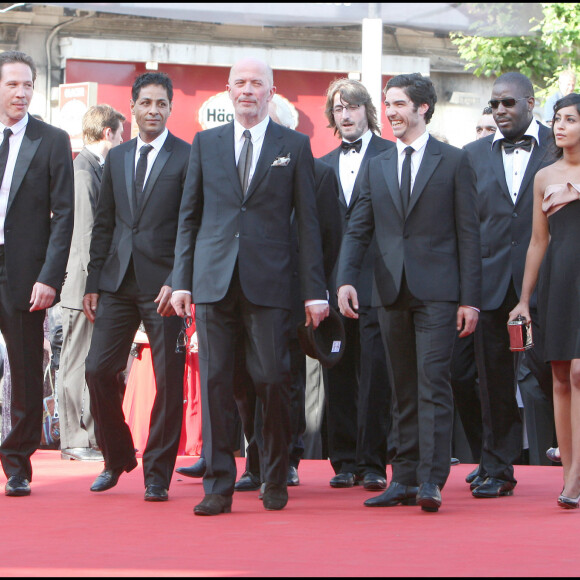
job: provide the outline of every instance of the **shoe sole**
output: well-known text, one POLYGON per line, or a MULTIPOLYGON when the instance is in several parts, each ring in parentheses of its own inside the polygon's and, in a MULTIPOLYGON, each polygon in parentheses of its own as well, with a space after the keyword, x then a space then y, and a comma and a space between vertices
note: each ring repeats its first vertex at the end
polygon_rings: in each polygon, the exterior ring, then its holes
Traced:
POLYGON ((388 504, 367 504, 365 501, 364 504, 367 507, 394 507, 398 505, 409 506, 413 506, 417 505, 415 498, 404 499, 399 501, 387 503, 388 504))
POLYGON ((193 509, 195 515, 204 516, 211 516, 218 515, 222 513, 231 513, 231 506, 227 506, 222 509, 222 510, 218 512, 208 511, 201 509, 194 508, 194 511, 193 509))
POLYGON ((10 497, 19 497, 30 496, 31 492, 30 490, 13 490, 9 491, 5 491, 5 495, 10 497))
POLYGON ((364 489, 368 491, 383 491, 385 490, 387 486, 385 484, 384 486, 376 484, 366 484, 368 485, 364 485, 364 489))
POLYGON ((472 493, 473 497, 480 499, 488 499, 501 497, 508 496, 512 496, 514 492, 513 493, 513 489, 508 491, 500 492, 498 494, 492 495, 479 495, 481 494, 475 495, 477 494, 472 493))
POLYGON ((164 502, 168 501, 169 498, 166 496, 167 497, 151 496, 146 496, 144 499, 145 501, 150 502, 164 502))

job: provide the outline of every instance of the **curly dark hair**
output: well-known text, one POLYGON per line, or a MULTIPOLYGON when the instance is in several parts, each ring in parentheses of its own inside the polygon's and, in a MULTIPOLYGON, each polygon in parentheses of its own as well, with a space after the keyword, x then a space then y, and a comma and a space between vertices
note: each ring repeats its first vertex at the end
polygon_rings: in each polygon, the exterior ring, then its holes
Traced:
POLYGON ((385 95, 390 88, 402 88, 407 96, 413 103, 416 111, 420 105, 427 104, 429 108, 425 114, 425 123, 429 124, 435 109, 435 105, 437 101, 437 97, 434 86, 430 78, 424 76, 419 73, 413 73, 411 74, 403 74, 395 76, 389 80, 383 92, 385 95))
POLYGON ((149 72, 148 73, 144 73, 138 76, 134 82, 132 89, 132 100, 137 101, 141 89, 145 86, 154 85, 158 85, 162 86, 166 89, 169 101, 172 102, 173 98, 173 85, 171 79, 167 74, 158 72, 153 73, 149 72))

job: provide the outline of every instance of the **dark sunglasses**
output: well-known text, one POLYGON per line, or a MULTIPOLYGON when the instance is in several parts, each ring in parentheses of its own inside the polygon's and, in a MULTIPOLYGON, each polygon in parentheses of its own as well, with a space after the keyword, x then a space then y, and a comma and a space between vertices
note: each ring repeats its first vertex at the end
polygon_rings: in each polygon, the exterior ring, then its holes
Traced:
POLYGON ((190 316, 183 318, 183 326, 178 336, 176 343, 175 353, 186 353, 189 345, 189 338, 186 331, 189 329, 193 322, 193 318, 190 316))
POLYGON ((514 98, 494 99, 490 100, 488 104, 493 109, 497 109, 500 103, 506 108, 513 108, 518 101, 525 100, 529 99, 530 97, 517 98, 519 99, 514 98))

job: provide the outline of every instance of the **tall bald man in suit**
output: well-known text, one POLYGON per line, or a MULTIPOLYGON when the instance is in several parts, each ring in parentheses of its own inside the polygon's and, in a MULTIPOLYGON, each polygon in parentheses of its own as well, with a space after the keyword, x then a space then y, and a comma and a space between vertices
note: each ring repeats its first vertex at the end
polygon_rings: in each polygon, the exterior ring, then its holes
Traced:
POLYGON ((385 95, 386 114, 397 140, 396 147, 370 160, 365 172, 361 193, 342 244, 338 271, 339 305, 344 315, 356 318, 359 305, 355 284, 362 256, 375 232, 378 248, 374 277, 373 304, 379 307, 379 320, 393 369, 396 410, 393 418, 398 447, 392 463, 393 480, 385 492, 366 501, 368 508, 419 504, 424 511, 437 511, 442 504, 441 493, 450 471, 453 412, 453 397, 450 382, 450 367, 455 336, 466 337, 475 330, 481 298, 481 263, 475 175, 467 153, 433 138, 425 129, 434 112, 437 97, 431 80, 416 73, 394 77, 386 84, 385 95))
POLYGON ((17 51, 7 51, 0 54, 0 131, 4 132, 0 152, 0 328, 6 343, 11 373, 12 387, 11 399, 12 429, 0 447, 2 466, 8 479, 5 490, 7 496, 26 496, 31 494, 30 483, 32 471, 30 458, 40 444, 42 420, 44 336, 43 325, 47 308, 57 302, 65 274, 73 227, 73 171, 70 139, 66 133, 30 116, 28 110, 33 94, 36 70, 33 60, 25 54, 17 51))
POLYGON ((179 445, 183 413, 183 389, 185 354, 176 352, 176 343, 182 324, 170 303, 173 257, 179 210, 188 164, 190 145, 170 133, 166 126, 173 104, 173 83, 164 73, 146 73, 136 78, 132 88, 131 110, 140 131, 137 137, 111 150, 106 160, 90 249, 90 258, 83 309, 87 317, 94 325, 90 349, 86 361, 86 377, 100 445, 105 459, 105 468, 90 488, 94 492, 103 492, 117 485, 120 475, 137 467, 135 449, 129 427, 125 421, 120 396, 119 375, 125 368, 135 334, 142 320, 151 346, 156 386, 156 393, 151 415, 149 434, 143 457, 145 502, 168 501, 168 491, 179 445))
MULTIPOLYGON (((191 300, 195 301, 202 398, 204 452, 207 466, 204 478, 205 498, 193 509, 196 515, 217 515, 231 510, 236 473, 236 466, 229 436, 235 410, 233 391, 236 340, 240 333, 243 338, 247 369, 263 409, 263 507, 268 510, 283 510, 288 500, 287 483, 290 437, 290 368, 289 337, 291 330, 291 281, 292 271, 291 218, 294 211, 300 244, 299 261, 301 297, 305 302, 306 323, 315 327, 328 315, 321 243, 314 189, 314 164, 308 137, 271 122, 268 115, 268 105, 275 92, 272 69, 260 60, 245 58, 231 68, 227 88, 235 110, 234 121, 226 125, 198 133, 194 139, 180 217, 175 254, 173 304, 177 313, 185 317, 190 311, 191 300)), ((253 419, 241 417, 248 425, 253 419)))
MULTIPOLYGON (((326 401, 329 457, 335 474, 330 481, 330 486, 336 488, 351 487, 360 482, 368 491, 379 491, 386 488, 387 435, 391 419, 391 381, 378 321, 377 309, 371 306, 371 295, 374 263, 376 254, 376 242, 374 238, 364 256, 356 285, 359 299, 359 319, 343 318, 346 336, 344 357, 333 367, 327 370, 326 401)), ((341 144, 321 159, 333 168, 339 183, 338 203, 342 219, 340 235, 344 234, 359 196, 364 168, 370 159, 394 147, 394 143, 380 137, 376 109, 366 88, 358 81, 343 78, 333 81, 327 90, 326 115, 330 126, 341 139, 341 144)), ((331 305, 338 309, 335 292, 331 292, 331 305)), ((331 280, 331 287, 336 287, 336 263, 331 280)))

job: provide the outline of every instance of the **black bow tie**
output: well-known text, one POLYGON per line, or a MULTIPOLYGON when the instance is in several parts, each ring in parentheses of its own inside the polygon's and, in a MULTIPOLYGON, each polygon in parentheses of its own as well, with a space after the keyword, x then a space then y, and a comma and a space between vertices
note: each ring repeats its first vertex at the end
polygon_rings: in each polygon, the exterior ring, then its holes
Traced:
POLYGON ((353 142, 342 141, 341 146, 343 154, 344 153, 348 153, 349 150, 353 149, 358 153, 360 153, 362 146, 362 139, 358 139, 357 141, 353 142))
POLYGON ((509 154, 513 153, 515 149, 520 148, 525 150, 529 152, 532 148, 533 141, 533 137, 529 136, 524 136, 522 139, 514 143, 509 141, 503 140, 503 148, 506 153, 509 154))

